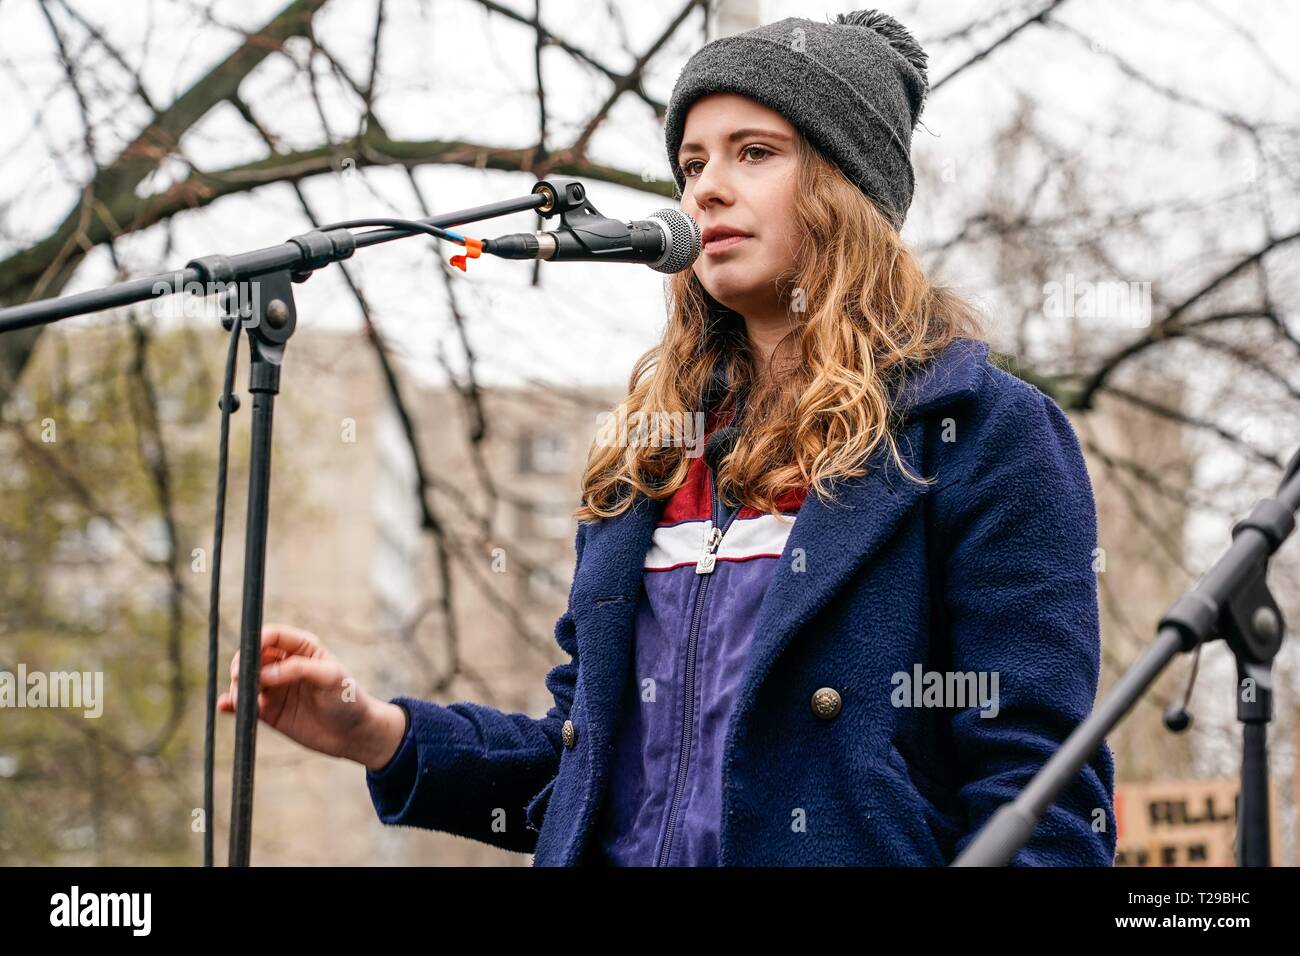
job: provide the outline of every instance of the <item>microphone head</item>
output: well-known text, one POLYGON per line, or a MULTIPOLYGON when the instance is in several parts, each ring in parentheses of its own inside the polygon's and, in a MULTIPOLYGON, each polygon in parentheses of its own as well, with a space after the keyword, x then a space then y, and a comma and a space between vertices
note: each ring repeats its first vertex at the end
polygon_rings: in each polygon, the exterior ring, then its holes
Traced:
POLYGON ((661 209, 648 216, 648 221, 655 221, 664 229, 667 239, 665 254, 659 262, 651 264, 651 268, 666 274, 674 274, 689 268, 698 257, 702 247, 701 231, 697 223, 690 217, 675 209, 661 209))

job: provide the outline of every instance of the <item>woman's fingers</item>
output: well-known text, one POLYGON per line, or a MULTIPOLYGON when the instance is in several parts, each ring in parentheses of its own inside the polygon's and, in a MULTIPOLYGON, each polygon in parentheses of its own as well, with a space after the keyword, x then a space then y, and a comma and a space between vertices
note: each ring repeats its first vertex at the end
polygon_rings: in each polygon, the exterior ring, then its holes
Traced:
POLYGON ((267 665, 261 670, 260 679, 262 686, 275 687, 302 681, 321 689, 340 688, 344 676, 338 666, 332 662, 298 656, 294 656, 267 665))
MULTIPOLYGON (((218 712, 227 712, 234 713, 237 705, 237 690, 232 692, 220 695, 217 700, 217 708, 218 712)), ((260 715, 265 708, 267 701, 264 693, 259 692, 258 699, 258 709, 260 715)))
MULTIPOLYGON (((319 656, 323 653, 323 648, 316 636, 308 631, 288 625, 276 624, 264 624, 262 631, 262 641, 260 657, 262 665, 296 654, 312 657, 319 656)), ((230 663, 230 677, 235 678, 239 671, 240 651, 236 650, 230 663)))
MULTIPOLYGON (((289 652, 284 651, 276 647, 264 646, 261 651, 261 663, 264 665, 273 661, 279 660, 289 656, 289 652)), ((238 649, 233 656, 230 667, 230 676, 235 679, 239 672, 239 664, 240 654, 238 649)))
MULTIPOLYGON (((299 682, 321 689, 341 689, 346 676, 338 662, 326 655, 319 641, 311 632, 285 625, 268 624, 263 627, 263 642, 260 655, 262 666, 258 676, 259 690, 259 714, 266 703, 266 696, 260 692, 260 687, 283 687, 299 682)), ((235 712, 238 696, 240 654, 237 650, 232 658, 230 668, 230 690, 218 698, 217 709, 221 712, 235 712)))
MULTIPOLYGON (((335 662, 296 656, 264 664, 259 674, 259 685, 265 687, 283 686, 297 682, 304 681, 317 688, 328 689, 342 686, 345 675, 335 662)), ((237 674, 232 676, 230 696, 237 694, 239 679, 237 674)))
POLYGON ((315 635, 308 631, 288 625, 280 624, 265 624, 262 629, 262 648, 275 647, 289 654, 297 654, 313 656, 322 651, 321 643, 315 635))

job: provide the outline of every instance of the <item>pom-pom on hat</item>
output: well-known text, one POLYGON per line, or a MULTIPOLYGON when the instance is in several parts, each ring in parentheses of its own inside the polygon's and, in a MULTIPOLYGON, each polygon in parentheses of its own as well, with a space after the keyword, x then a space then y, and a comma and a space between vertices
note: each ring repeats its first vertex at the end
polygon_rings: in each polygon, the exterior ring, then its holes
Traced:
POLYGON ((728 92, 744 95, 782 114, 821 152, 835 163, 901 230, 915 188, 910 156, 911 134, 919 120, 928 91, 927 55, 909 31, 892 17, 872 9, 837 15, 826 23, 791 17, 706 44, 689 59, 675 83, 665 116, 665 141, 669 161, 680 192, 686 184, 677 159, 689 107, 698 99, 712 93, 728 92))

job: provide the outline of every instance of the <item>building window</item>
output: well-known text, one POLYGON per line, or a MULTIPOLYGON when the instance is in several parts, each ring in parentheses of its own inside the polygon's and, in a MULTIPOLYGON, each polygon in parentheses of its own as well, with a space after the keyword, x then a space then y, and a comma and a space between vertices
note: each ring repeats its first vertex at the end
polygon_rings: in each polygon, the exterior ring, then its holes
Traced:
POLYGON ((421 597, 420 577, 421 545, 420 513, 416 489, 416 473, 411 449, 391 402, 385 404, 377 419, 376 428, 377 469, 371 506, 375 532, 374 550, 370 557, 370 575, 379 627, 387 632, 404 627, 415 613, 421 597))
POLYGON ((572 537, 575 532, 574 518, 572 516, 573 507, 567 502, 543 501, 526 501, 518 503, 518 534, 522 537, 560 541, 572 537))
POLYGON ((563 474, 567 472, 570 458, 570 443, 569 436, 562 432, 551 430, 525 432, 518 437, 519 469, 520 473, 547 474, 563 474))
POLYGON ((552 569, 544 566, 537 566, 529 574, 527 583, 529 596, 535 600, 541 601, 558 599, 564 597, 564 579, 552 569))

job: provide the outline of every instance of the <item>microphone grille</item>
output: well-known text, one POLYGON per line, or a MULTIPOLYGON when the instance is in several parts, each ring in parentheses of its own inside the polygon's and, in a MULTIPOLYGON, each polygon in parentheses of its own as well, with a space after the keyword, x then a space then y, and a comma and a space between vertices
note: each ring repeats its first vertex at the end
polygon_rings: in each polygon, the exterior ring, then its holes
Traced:
POLYGON ((675 209, 662 209, 651 214, 650 219, 658 220, 666 226, 668 233, 668 245, 667 252, 661 261, 650 266, 661 273, 674 274, 682 271, 691 266, 701 252, 701 231, 695 220, 675 209))

